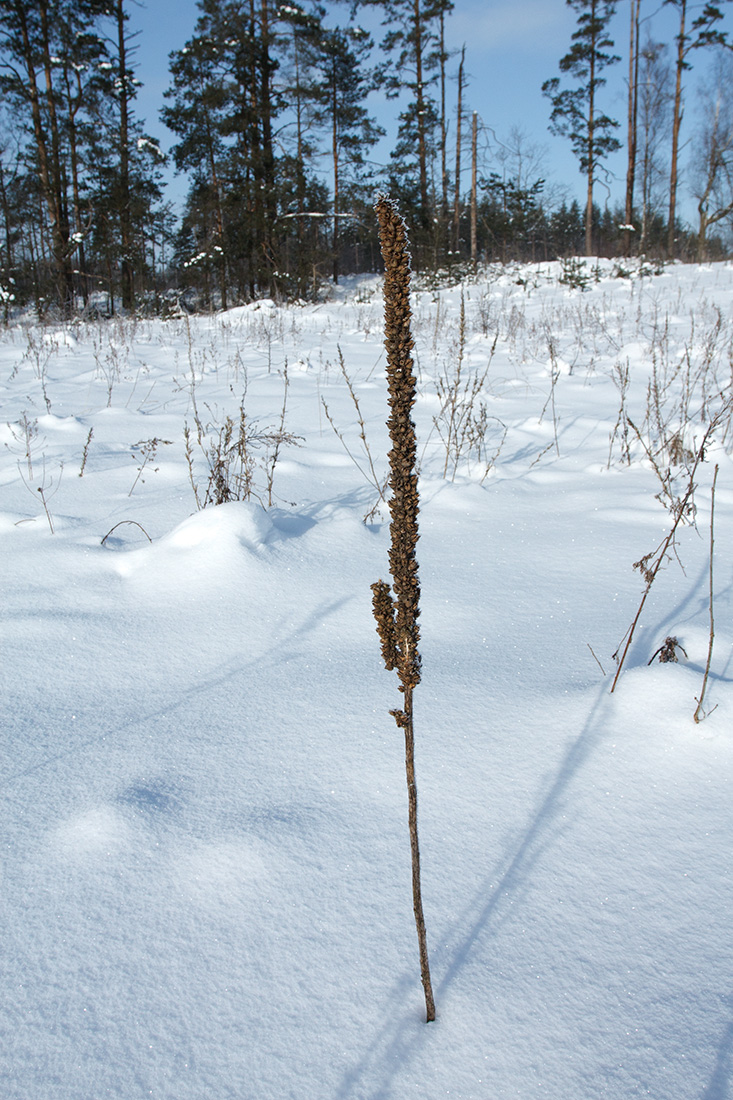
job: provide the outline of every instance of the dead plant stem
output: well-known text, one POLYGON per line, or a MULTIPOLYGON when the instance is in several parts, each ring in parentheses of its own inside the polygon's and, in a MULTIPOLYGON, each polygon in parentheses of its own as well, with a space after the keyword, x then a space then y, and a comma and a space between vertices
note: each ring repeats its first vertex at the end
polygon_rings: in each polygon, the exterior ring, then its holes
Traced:
POLYGON ((714 639, 713 573, 714 531, 714 512, 716 484, 719 468, 716 463, 713 479, 711 493, 710 534, 709 567, 709 641, 706 665, 704 674, 702 687, 697 707, 694 713, 694 720, 697 724, 707 716, 703 707, 712 658, 714 639))

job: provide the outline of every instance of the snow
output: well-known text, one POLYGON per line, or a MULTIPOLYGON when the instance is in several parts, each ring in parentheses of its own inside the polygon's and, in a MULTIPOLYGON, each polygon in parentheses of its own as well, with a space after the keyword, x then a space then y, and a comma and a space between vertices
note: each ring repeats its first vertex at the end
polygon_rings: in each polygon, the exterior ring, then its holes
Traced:
POLYGON ((676 553, 655 579, 616 690, 610 695, 614 653, 638 609, 644 583, 632 564, 660 544, 672 522, 647 455, 628 423, 625 461, 619 368, 628 370, 625 412, 649 442, 648 395, 693 450, 729 387, 733 266, 674 266, 657 275, 620 279, 605 261, 585 292, 561 285, 559 264, 490 271, 464 287, 465 334, 459 334, 460 287, 417 290, 413 296, 421 489, 422 681, 415 693, 423 891, 438 1020, 426 1026, 411 902, 403 742, 388 710, 399 703, 395 676, 383 671, 368 586, 388 571, 387 511, 362 521, 379 500, 338 355, 348 370, 378 480, 387 473, 386 397, 379 279, 350 280, 319 305, 241 307, 216 316, 38 326, 20 320, 0 334, 3 633, 2 806, 0 1012, 2 1097, 12 1100, 95 1100, 114 1098, 307 1100, 661 1097, 722 1100, 730 1093, 733 1050, 731 641, 732 438, 721 428, 697 474, 696 523, 681 526, 676 553), (228 415, 238 424, 241 400, 257 442, 251 499, 197 510, 184 446, 187 423, 200 498, 208 481, 195 410, 209 443, 228 415), (484 386, 489 456, 461 456, 454 480, 445 477, 437 380, 483 374, 499 333, 484 386), (707 655, 710 493, 715 463, 714 652, 703 723, 692 721, 707 655), (670 634, 688 653, 678 664, 646 663, 670 634), (285 397, 284 440, 270 468, 285 397))

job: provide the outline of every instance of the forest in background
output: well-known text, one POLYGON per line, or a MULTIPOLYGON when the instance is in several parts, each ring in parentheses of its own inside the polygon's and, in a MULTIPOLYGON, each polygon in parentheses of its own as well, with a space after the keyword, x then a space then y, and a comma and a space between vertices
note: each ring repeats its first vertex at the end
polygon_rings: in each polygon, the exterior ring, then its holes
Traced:
POLYGON ((221 308, 257 298, 307 299, 345 274, 379 270, 380 260, 372 202, 380 189, 396 200, 410 228, 413 262, 418 272, 463 274, 485 262, 542 261, 580 255, 702 260, 727 256, 733 201, 733 60, 724 23, 726 4, 666 0, 678 27, 672 41, 657 41, 642 0, 627 0, 628 41, 612 40, 609 23, 623 9, 619 0, 568 0, 576 25, 556 75, 544 81, 549 127, 557 139, 569 140, 586 183, 584 204, 569 198, 566 189, 547 186, 541 156, 522 133, 512 132, 487 159, 480 136, 487 125, 471 107, 466 55, 445 47, 452 0, 362 0, 351 9, 267 0, 202 0, 186 46, 170 54, 169 82, 159 120, 143 120, 136 113, 135 35, 129 29, 129 0, 0 0, 0 300, 6 323, 14 308, 32 306, 41 318, 51 310, 60 312, 221 308), (680 221, 680 169, 685 140, 684 98, 693 62, 704 52, 710 66, 685 154, 694 162, 684 185, 698 222, 689 226, 680 221), (152 132, 160 120, 177 136, 169 157, 189 182, 182 212, 166 198, 163 170, 166 158, 152 132), (377 168, 370 154, 385 132, 368 109, 372 92, 395 101, 390 163, 377 168), (605 114, 604 85, 611 65, 625 67, 629 114, 622 121, 605 114), (597 201, 608 155, 626 150, 627 168, 623 200, 597 201), (358 23, 367 8, 382 30, 374 37, 358 23))

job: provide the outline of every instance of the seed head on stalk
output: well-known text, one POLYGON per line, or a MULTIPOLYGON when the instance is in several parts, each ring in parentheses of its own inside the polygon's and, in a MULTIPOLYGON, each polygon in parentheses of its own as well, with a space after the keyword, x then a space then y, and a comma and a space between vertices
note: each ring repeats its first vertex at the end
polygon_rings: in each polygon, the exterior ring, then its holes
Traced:
POLYGON ((389 561, 393 589, 383 579, 372 585, 373 608, 387 671, 396 670, 403 699, 402 708, 390 711, 400 729, 404 730, 410 840, 411 844, 413 907, 418 937, 422 981, 425 997, 427 1022, 435 1020, 435 1007, 431 983, 421 891, 414 753, 413 690, 420 681, 421 666, 418 625, 420 588, 416 555, 419 504, 416 465, 417 445, 411 410, 415 402, 416 385, 413 370, 410 302, 410 265, 406 227, 394 203, 381 195, 376 205, 385 270, 384 296, 389 415, 387 422, 392 446, 389 455, 391 497, 389 503, 391 519, 389 561))
MULTIPOLYGON (((413 373, 410 293, 410 265, 406 227, 393 202, 381 196, 376 207, 380 229, 381 246, 385 264, 384 300, 385 318, 385 338, 390 414, 387 422, 392 445, 389 455, 391 497, 389 502, 391 543, 389 559, 394 595, 394 626, 391 632, 396 658, 393 667, 397 669, 401 688, 414 687, 420 682, 419 627, 418 623, 420 588, 416 555, 419 504, 416 467, 417 444, 411 410, 415 402, 416 381, 413 373)), ((374 606, 378 623, 385 621, 374 606)))

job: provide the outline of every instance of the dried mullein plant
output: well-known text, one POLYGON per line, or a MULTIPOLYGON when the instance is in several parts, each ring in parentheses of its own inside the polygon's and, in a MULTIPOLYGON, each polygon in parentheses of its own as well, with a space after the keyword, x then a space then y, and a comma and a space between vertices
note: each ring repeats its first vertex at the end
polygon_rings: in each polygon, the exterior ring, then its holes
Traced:
POLYGON ((414 757, 413 692, 420 680, 419 628, 418 624, 420 588, 416 555, 419 503, 416 467, 416 437, 411 415, 416 387, 411 354, 410 265, 406 227, 394 204, 382 195, 376 205, 385 271, 384 287, 385 337, 390 414, 387 421, 392 445, 389 455, 391 497, 389 501, 391 542, 389 557, 392 586, 381 580, 372 585, 373 607, 387 671, 396 670, 403 699, 401 708, 390 711, 405 737, 409 822, 412 862, 413 905, 418 936, 422 982, 424 990, 428 1023, 436 1018, 430 973, 422 902, 417 819, 417 794, 414 757))

